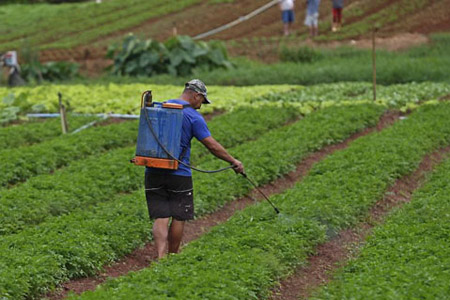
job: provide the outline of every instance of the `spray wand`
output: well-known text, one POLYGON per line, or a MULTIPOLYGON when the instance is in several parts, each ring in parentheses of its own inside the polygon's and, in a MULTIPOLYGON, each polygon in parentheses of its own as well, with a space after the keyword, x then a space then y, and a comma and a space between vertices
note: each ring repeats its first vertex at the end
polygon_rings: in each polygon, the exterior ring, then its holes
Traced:
POLYGON ((257 186, 247 175, 244 171, 243 173, 239 173, 250 182, 258 192, 262 194, 263 196, 270 204, 274 209, 277 214, 281 213, 280 212, 279 210, 270 200, 257 186))

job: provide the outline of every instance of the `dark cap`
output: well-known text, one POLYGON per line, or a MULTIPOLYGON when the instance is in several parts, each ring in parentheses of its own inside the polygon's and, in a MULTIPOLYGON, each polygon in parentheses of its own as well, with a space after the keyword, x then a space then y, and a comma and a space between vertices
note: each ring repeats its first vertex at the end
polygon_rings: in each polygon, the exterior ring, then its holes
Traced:
POLYGON ((185 88, 194 91, 203 95, 205 100, 202 102, 205 104, 209 104, 211 103, 207 97, 207 90, 205 85, 201 80, 197 79, 194 79, 186 83, 185 84, 185 88))

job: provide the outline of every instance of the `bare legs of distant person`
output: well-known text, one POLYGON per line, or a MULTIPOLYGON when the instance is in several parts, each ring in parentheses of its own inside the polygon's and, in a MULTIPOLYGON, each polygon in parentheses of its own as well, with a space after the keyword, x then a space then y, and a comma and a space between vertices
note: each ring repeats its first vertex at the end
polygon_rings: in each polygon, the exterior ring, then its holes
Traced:
POLYGON ((284 26, 284 35, 287 36, 289 35, 289 23, 285 23, 284 26))
POLYGON ((318 36, 318 27, 316 26, 310 26, 310 37, 312 38, 318 36))
POLYGON ((157 250, 158 254, 158 258, 162 258, 166 255, 167 247, 169 253, 178 253, 180 246, 184 228, 184 221, 179 221, 172 218, 172 221, 169 226, 170 218, 159 218, 154 221, 153 230, 153 236, 157 250))
POLYGON ((342 8, 333 8, 333 17, 332 32, 335 32, 340 30, 342 23, 342 8))

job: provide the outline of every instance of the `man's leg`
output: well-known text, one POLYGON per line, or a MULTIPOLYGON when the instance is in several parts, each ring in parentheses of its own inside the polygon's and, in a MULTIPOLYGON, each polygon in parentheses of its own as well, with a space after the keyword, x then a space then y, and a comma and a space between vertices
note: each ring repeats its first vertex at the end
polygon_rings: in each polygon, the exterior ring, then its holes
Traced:
POLYGON ((169 248, 169 253, 178 253, 184 229, 184 221, 180 221, 173 218, 170 226, 168 238, 169 248))
POLYGON ((168 223, 169 225, 169 218, 158 218, 154 220, 153 231, 153 236, 157 250, 158 254, 158 258, 161 258, 165 256, 168 242, 169 230, 168 223))

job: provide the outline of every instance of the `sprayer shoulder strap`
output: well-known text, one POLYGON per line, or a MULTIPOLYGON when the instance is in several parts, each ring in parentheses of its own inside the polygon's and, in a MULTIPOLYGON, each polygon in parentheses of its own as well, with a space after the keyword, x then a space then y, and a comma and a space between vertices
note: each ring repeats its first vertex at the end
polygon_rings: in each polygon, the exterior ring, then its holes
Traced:
POLYGON ((184 157, 188 149, 187 145, 186 147, 183 148, 181 153, 179 157, 179 160, 182 160, 184 157))
MULTIPOLYGON (((184 157, 188 149, 187 145, 186 147, 183 148, 181 153, 179 157, 179 160, 182 160, 184 157)), ((183 104, 183 109, 190 107, 192 106, 189 104, 183 104)))

